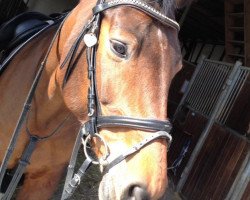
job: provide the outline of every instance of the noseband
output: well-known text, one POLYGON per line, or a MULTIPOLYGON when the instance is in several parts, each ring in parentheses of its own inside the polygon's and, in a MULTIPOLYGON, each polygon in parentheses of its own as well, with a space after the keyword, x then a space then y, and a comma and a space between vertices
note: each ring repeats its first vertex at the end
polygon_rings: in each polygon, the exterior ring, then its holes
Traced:
MULTIPOLYGON (((96 45, 98 40, 101 21, 101 12, 120 6, 129 6, 141 11, 162 23, 179 31, 179 24, 161 13, 152 7, 143 2, 135 0, 113 0, 115 1, 106 2, 102 1, 97 3, 97 4, 93 9, 93 19, 87 24, 86 29, 88 29, 84 34, 84 40, 87 46, 88 77, 90 83, 88 91, 88 112, 89 120, 84 125, 82 131, 78 136, 78 138, 82 138, 83 134, 87 139, 83 140, 84 152, 87 158, 78 171, 72 179, 73 172, 72 167, 75 163, 76 157, 73 153, 70 162, 63 195, 61 199, 66 199, 70 197, 80 182, 82 176, 88 168, 91 163, 104 166, 105 172, 106 172, 129 156, 135 153, 153 141, 161 138, 167 140, 170 145, 172 138, 169 133, 171 129, 171 123, 167 120, 136 118, 128 116, 103 116, 102 113, 100 103, 98 96, 96 80, 96 45), (108 145, 98 132, 102 128, 114 128, 112 127, 121 128, 125 128, 144 131, 153 133, 148 137, 147 137, 139 143, 135 145, 111 160, 109 154, 108 145), (94 137, 104 144, 105 150, 103 157, 98 160, 93 159, 89 154, 87 149, 88 142, 94 137), (67 185, 67 179, 69 183, 67 185)), ((76 149, 80 147, 79 140, 77 140, 73 152, 78 152, 76 149)))

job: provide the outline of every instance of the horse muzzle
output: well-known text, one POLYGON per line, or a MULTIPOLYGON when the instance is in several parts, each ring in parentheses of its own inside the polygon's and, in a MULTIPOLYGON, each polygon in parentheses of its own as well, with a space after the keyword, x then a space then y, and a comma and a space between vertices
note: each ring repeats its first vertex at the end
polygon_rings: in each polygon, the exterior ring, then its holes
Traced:
POLYGON ((137 184, 136 185, 132 184, 130 186, 129 184, 122 195, 121 199, 124 200, 150 200, 150 196, 145 186, 137 184))
MULTIPOLYGON (((102 200, 108 200, 112 199, 117 200, 151 200, 150 195, 146 187, 143 183, 139 183, 134 181, 128 182, 124 184, 121 184, 121 181, 117 182, 116 183, 117 179, 113 177, 106 174, 101 183, 99 189, 99 199, 102 200)), ((121 175, 120 179, 122 180, 123 177, 121 175)), ((115 176, 118 178, 120 177, 115 176)))

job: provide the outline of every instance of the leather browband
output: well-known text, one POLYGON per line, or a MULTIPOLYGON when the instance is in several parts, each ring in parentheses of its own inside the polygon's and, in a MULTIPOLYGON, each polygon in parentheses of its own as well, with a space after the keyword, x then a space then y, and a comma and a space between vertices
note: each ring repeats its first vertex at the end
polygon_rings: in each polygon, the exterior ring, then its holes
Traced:
POLYGON ((177 30, 178 32, 180 29, 180 27, 178 23, 172 19, 166 16, 151 6, 147 4, 144 2, 136 0, 113 0, 115 1, 111 1, 103 3, 96 5, 93 9, 93 14, 95 15, 104 11, 111 8, 122 5, 129 6, 140 10, 152 17, 158 20, 165 25, 169 26, 177 30))
POLYGON ((142 119, 129 117, 123 116, 98 116, 97 119, 97 126, 98 128, 109 127, 123 127, 136 129, 150 131, 164 131, 169 133, 171 129, 171 124, 170 122, 166 120, 166 121, 150 119, 142 119))

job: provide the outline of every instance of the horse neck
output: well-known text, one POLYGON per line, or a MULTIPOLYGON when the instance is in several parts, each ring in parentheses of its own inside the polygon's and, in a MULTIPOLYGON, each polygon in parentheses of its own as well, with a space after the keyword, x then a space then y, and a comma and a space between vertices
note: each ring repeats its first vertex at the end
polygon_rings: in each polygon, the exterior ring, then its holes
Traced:
POLYGON ((63 69, 60 68, 77 36, 78 36, 83 27, 91 16, 92 14, 92 8, 95 4, 95 2, 88 2, 86 3, 80 2, 78 6, 72 11, 64 23, 53 45, 46 62, 45 67, 38 85, 35 95, 33 103, 33 118, 32 116, 33 124, 36 129, 40 129, 50 123, 51 119, 55 120, 56 117, 60 121, 68 115, 69 111, 64 102, 62 91, 62 86, 63 78, 62 73, 65 73, 67 66, 63 69))
POLYGON ((43 71, 34 95, 30 116, 29 123, 32 129, 39 130, 46 126, 50 123, 51 119, 55 118, 59 120, 63 118, 66 113, 68 112, 66 107, 63 101, 61 90, 56 80, 57 69, 60 63, 60 56, 57 51, 58 45, 58 41, 53 43, 53 47, 50 52, 45 64, 43 71))

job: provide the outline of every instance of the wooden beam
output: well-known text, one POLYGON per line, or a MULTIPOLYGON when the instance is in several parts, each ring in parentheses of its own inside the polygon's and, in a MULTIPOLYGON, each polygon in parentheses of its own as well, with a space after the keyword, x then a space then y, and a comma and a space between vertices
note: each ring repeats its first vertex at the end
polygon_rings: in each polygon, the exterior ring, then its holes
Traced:
POLYGON ((250 67, 250 2, 249 0, 245 0, 244 5, 245 18, 244 16, 245 21, 244 23, 245 29, 245 65, 249 67, 250 67))

